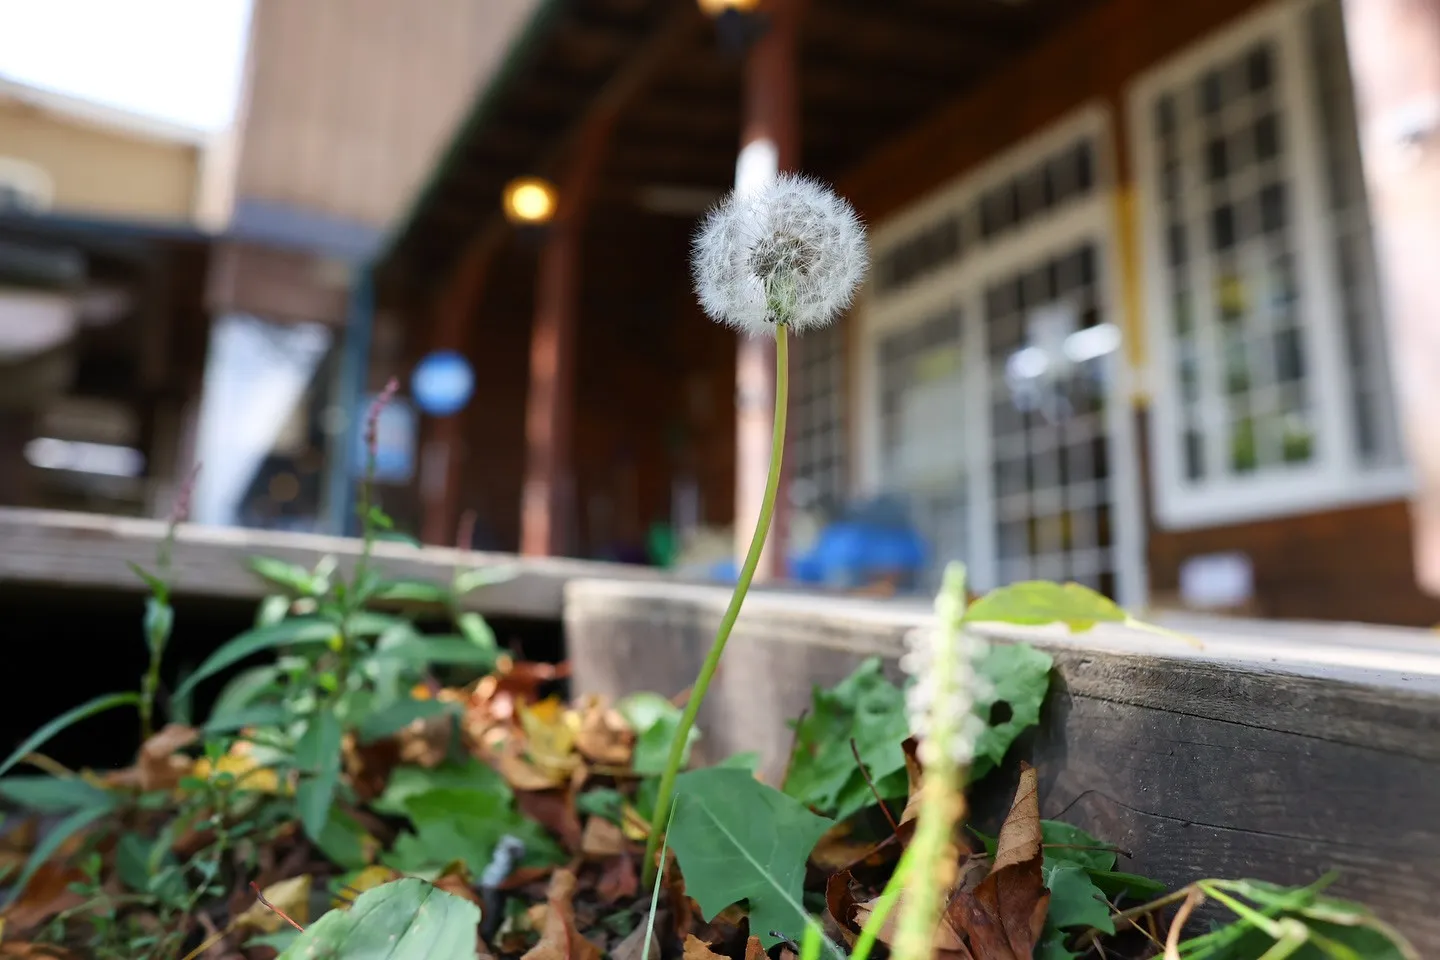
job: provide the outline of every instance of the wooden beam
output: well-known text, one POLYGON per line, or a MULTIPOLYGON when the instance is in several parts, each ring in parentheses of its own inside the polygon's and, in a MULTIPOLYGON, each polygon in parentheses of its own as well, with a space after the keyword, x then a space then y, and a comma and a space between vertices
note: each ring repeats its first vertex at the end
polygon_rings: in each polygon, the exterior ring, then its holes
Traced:
MULTIPOLYGON (((1440 922, 1433 892, 1440 883, 1440 838, 1432 824, 1440 805, 1440 648, 1429 631, 1336 624, 1276 624, 1219 617, 1161 617, 1158 623, 1197 638, 1203 647, 1107 623, 1083 633, 982 624, 983 633, 995 643, 1030 642, 1055 657, 1055 675, 1038 730, 1013 747, 1009 765, 1026 758, 1040 770, 1042 815, 1068 821, 1129 852, 1122 867, 1177 887, 1204 877, 1238 876, 1305 885, 1338 868, 1337 895, 1358 897, 1413 939, 1423 956, 1436 956, 1440 922)), ((909 631, 933 624, 933 610, 926 600, 884 601, 765 591, 752 593, 725 650, 725 681, 712 686, 698 721, 707 734, 696 746, 696 765, 757 750, 767 782, 779 782, 792 736, 786 725, 809 706, 811 689, 836 684, 869 656, 881 657, 892 680, 909 631)), ((692 682, 729 598, 728 587, 582 581, 565 588, 565 633, 575 695, 593 693, 615 699, 637 691, 684 689, 692 682)), ((991 831, 988 785, 1008 809, 1013 783, 1003 770, 988 777, 974 797, 978 829, 991 831)))
POLYGON ((1345 0, 1343 9, 1357 103, 1360 134, 1398 401, 1417 485, 1411 502, 1417 579, 1424 590, 1440 596, 1440 323, 1434 274, 1440 255, 1440 0, 1345 0))

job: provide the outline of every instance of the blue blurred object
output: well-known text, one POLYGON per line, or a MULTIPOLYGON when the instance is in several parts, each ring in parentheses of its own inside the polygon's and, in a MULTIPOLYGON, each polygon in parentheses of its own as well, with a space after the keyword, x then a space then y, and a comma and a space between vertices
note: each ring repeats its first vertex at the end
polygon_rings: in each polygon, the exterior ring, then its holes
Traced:
POLYGON ((412 374, 411 391, 418 405, 424 412, 433 416, 448 416, 461 410, 472 396, 474 387, 474 373, 468 361, 458 352, 451 350, 441 350, 430 353, 418 363, 412 374))
MULTIPOLYGON (((814 547, 807 553, 790 558, 788 574, 792 581, 844 589, 860 588, 882 579, 891 579, 901 591, 914 589, 928 562, 928 546, 910 522, 903 500, 885 497, 860 505, 824 528, 814 547)), ((734 583, 738 575, 738 564, 733 559, 718 562, 709 569, 710 576, 719 582, 734 583)))

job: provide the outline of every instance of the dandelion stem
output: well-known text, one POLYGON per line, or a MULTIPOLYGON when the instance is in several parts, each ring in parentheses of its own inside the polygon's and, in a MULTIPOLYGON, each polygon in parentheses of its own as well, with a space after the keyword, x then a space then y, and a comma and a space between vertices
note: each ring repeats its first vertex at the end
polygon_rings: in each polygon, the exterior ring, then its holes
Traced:
MULTIPOLYGON (((676 779, 693 726, 756 571, 770 528, 779 485, 784 445, 788 404, 788 349, 786 328, 783 323, 776 325, 776 378, 771 456, 764 492, 754 533, 730 601, 719 626, 716 637, 700 670, 678 725, 657 793, 654 811, 669 810, 676 779)), ((646 886, 654 881, 656 872, 655 857, 663 830, 651 829, 643 862, 644 880, 646 886)))

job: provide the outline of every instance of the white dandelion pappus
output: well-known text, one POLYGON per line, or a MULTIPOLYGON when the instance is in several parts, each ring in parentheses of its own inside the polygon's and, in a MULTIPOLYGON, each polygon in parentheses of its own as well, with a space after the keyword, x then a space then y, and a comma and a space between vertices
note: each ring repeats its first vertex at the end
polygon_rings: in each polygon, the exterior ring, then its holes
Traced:
POLYGON ((733 192, 708 214, 694 241, 692 264, 696 291, 703 310, 714 320, 746 333, 774 335, 778 324, 797 332, 826 325, 850 304, 867 267, 867 244, 864 228, 850 204, 817 180, 794 174, 782 174, 748 193, 733 192))

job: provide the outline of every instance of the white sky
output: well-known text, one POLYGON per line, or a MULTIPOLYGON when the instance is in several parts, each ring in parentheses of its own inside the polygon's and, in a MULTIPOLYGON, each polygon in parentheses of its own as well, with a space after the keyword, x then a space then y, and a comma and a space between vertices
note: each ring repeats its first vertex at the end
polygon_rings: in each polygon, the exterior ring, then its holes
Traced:
POLYGON ((0 76, 177 123, 214 131, 228 125, 234 113, 243 64, 250 0, 0 0, 0 76))

